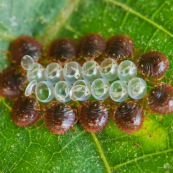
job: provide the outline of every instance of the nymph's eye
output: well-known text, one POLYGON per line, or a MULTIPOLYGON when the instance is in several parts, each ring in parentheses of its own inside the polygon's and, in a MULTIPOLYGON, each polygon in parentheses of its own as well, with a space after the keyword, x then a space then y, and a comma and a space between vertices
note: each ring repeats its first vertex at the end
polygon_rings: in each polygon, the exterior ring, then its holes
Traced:
POLYGON ((126 83, 120 80, 113 82, 110 87, 109 94, 111 99, 116 102, 121 102, 127 99, 128 96, 127 87, 126 83))
POLYGON ((32 70, 34 67, 34 61, 32 57, 28 55, 24 55, 26 56, 23 56, 21 61, 21 65, 24 70, 32 70))
POLYGON ((119 79, 126 81, 128 81, 137 75, 137 68, 135 64, 131 61, 127 60, 126 60, 124 61, 123 61, 119 64, 118 69, 118 75, 119 79))
POLYGON ((55 91, 55 98, 60 102, 66 102, 70 101, 70 91, 71 87, 67 82, 63 81, 60 81, 56 83, 54 93, 55 91))
POLYGON ((27 73, 27 77, 28 81, 36 80, 39 81, 43 81, 45 79, 44 72, 44 68, 41 64, 37 63, 35 63, 33 68, 31 69, 33 70, 28 70, 27 73))
POLYGON ((88 100, 91 95, 90 88, 90 86, 86 81, 82 80, 78 80, 80 81, 76 81, 73 85, 70 91, 70 98, 73 100, 77 100, 81 101, 88 100))
POLYGON ((102 77, 107 80, 112 81, 116 79, 117 77, 117 71, 118 65, 116 61, 115 60, 111 58, 106 58, 108 59, 103 60, 100 66, 100 72, 102 77))
POLYGON ((109 86, 110 86, 108 81, 107 81, 103 79, 99 78, 100 79, 97 79, 92 82, 91 89, 92 95, 95 99, 100 100, 104 100, 108 98, 109 96, 109 86))
POLYGON ((146 94, 147 90, 147 85, 145 81, 141 78, 134 77, 136 78, 133 78, 129 81, 128 86, 128 92, 129 96, 133 99, 139 99, 143 98, 146 94))
POLYGON ((76 62, 72 61, 73 62, 69 62, 64 66, 63 73, 64 78, 67 82, 72 84, 76 81, 82 78, 81 70, 81 66, 76 62))
POLYGON ((46 81, 41 81, 43 82, 40 82, 36 85, 35 90, 35 94, 37 99, 41 102, 46 103, 51 101, 54 97, 54 88, 52 84, 46 81))
POLYGON ((82 67, 82 71, 83 77, 86 81, 91 82, 92 82, 96 79, 100 77, 99 66, 99 64, 95 61, 88 61, 84 63, 82 67))
POLYGON ((60 66, 58 63, 51 63, 48 65, 47 66, 44 73, 45 75, 46 80, 54 84, 63 79, 62 70, 61 64, 60 66))

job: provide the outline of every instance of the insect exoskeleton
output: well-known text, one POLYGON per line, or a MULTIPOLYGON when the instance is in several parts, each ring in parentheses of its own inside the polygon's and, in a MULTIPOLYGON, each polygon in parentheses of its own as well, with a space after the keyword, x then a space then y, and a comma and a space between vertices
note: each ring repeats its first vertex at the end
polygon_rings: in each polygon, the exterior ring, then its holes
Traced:
POLYGON ((79 60, 83 60, 84 59, 88 61, 89 60, 93 60, 97 58, 105 51, 106 47, 106 43, 104 39, 100 34, 99 34, 92 33, 88 34, 82 37, 79 43, 79 51, 78 58, 79 60))
POLYGON ((49 50, 49 58, 50 56, 49 60, 54 62, 58 62, 62 65, 66 63, 75 59, 77 55, 77 45, 72 39, 68 38, 59 38, 57 39, 51 43, 49 50))
POLYGON ((20 127, 27 127, 32 125, 36 123, 41 118, 40 113, 40 106, 36 98, 32 96, 27 97, 23 96, 22 96, 18 98, 17 98, 14 103, 12 110, 12 119, 15 124, 20 127))
POLYGON ((105 127, 107 123, 109 118, 109 114, 107 106, 105 105, 100 101, 83 101, 79 111, 79 121, 83 129, 89 132, 96 133, 96 132, 100 132, 105 127))
POLYGON ((10 67, 8 68, 3 72, 2 73, 0 76, 0 95, 7 98, 13 98, 17 97, 22 94, 22 90, 23 92, 25 85, 26 87, 26 81, 27 81, 26 77, 23 73, 22 74, 20 70, 16 70, 14 67, 10 67))
POLYGON ((169 67, 169 61, 166 55, 160 52, 155 51, 152 51, 145 53, 140 56, 138 60, 137 66, 138 70, 139 73, 146 77, 161 78, 165 72, 166 72, 169 67))
POLYGON ((20 64, 21 60, 24 55, 28 55, 32 57, 35 60, 33 61, 38 61, 39 57, 40 58, 43 48, 43 46, 34 38, 30 36, 21 36, 19 37, 13 41, 10 47, 11 57, 13 63, 15 63, 20 64))
POLYGON ((141 129, 143 122, 144 117, 143 110, 143 109, 137 101, 125 101, 121 103, 117 106, 117 107, 114 113, 113 114, 113 119, 118 128, 122 131, 129 134, 133 133, 141 129))
POLYGON ((64 134, 70 130, 74 125, 77 121, 76 114, 74 110, 68 105, 64 103, 52 102, 47 108, 45 112, 44 113, 45 122, 46 126, 52 133, 57 134, 64 134))
POLYGON ((116 59, 116 61, 125 60, 123 59, 129 58, 133 58, 134 54, 134 43, 132 39, 128 36, 126 35, 122 35, 122 34, 120 35, 116 35, 111 37, 107 42, 106 55, 107 57, 116 59))
POLYGON ((173 87, 170 85, 166 84, 162 82, 163 83, 161 83, 157 85, 152 89, 148 95, 148 103, 151 110, 157 113, 163 114, 167 114, 173 112, 173 87))

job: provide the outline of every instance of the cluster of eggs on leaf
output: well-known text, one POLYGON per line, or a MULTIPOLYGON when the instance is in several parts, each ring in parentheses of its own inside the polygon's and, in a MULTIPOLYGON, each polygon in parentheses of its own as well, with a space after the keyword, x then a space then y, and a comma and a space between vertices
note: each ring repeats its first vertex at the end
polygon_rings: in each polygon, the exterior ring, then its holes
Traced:
POLYGON ((137 73, 137 67, 132 61, 126 60, 123 61, 118 65, 115 60, 111 58, 107 58, 101 62, 101 66, 95 61, 88 61, 84 63, 82 68, 78 62, 72 61, 65 64, 64 68, 61 67, 61 65, 55 62, 48 64, 45 70, 42 65, 38 63, 34 63, 32 57, 25 55, 21 61, 21 65, 23 69, 27 70, 27 78, 29 83, 26 88, 25 92, 25 96, 29 96, 34 92, 36 97, 40 102, 46 103, 52 101, 55 97, 57 101, 65 103, 70 101, 70 99, 76 101, 83 101, 87 100, 92 96, 97 100, 105 100, 110 96, 111 99, 116 102, 121 102, 127 99, 128 95, 133 99, 140 99, 144 97, 146 93, 147 85, 145 81, 142 78, 136 77, 137 73), (116 79, 119 78, 119 80, 116 79))
MULTIPOLYGON (((125 35, 118 35, 111 37, 106 43, 102 36, 98 34, 88 34, 80 39, 79 44, 68 38, 59 38, 52 43, 46 55, 44 52, 43 46, 35 39, 29 36, 22 36, 18 38, 12 43, 10 48, 11 54, 10 58, 13 65, 3 72, 0 77, 0 95, 4 97, 14 99, 14 105, 12 111, 12 119, 15 124, 21 127, 26 127, 31 125, 44 118, 46 126, 52 133, 59 134, 63 134, 70 130, 78 120, 84 130, 95 133, 100 131, 107 125, 111 112, 113 116, 113 120, 116 124, 118 128, 126 133, 132 133, 139 130, 141 128, 144 118, 143 108, 138 100, 130 100, 124 101, 119 104, 105 101, 91 100, 84 101, 76 108, 72 108, 70 104, 55 102, 55 101, 48 103, 43 110, 35 96, 24 96, 23 92, 26 85, 27 78, 25 73, 19 66, 23 56, 27 55, 33 58, 34 62, 40 61, 44 62, 58 62, 63 66, 69 62, 76 61, 81 64, 85 61, 95 60, 97 63, 110 58, 119 63, 126 58, 134 59, 134 44, 131 38, 125 35), (44 56, 44 61, 39 58, 44 56)), ((147 78, 151 77, 157 79, 163 76, 163 75, 167 70, 169 66, 168 58, 162 53, 153 51, 140 55, 137 59, 137 70, 142 76, 147 78)), ((158 83, 149 93, 147 97, 148 99, 149 108, 153 111, 162 114, 173 112, 173 86, 163 83, 158 83)), ((32 86, 36 85, 37 81, 33 81, 32 86)), ((136 81, 132 81, 132 85, 135 85, 136 81)))

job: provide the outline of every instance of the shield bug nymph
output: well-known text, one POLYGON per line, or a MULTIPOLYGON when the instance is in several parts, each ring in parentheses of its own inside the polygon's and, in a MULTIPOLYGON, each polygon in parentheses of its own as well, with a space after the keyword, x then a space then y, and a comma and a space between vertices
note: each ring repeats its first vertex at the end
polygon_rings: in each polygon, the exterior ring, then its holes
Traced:
POLYGON ((133 41, 129 36, 125 35, 114 35, 116 36, 112 36, 107 42, 106 55, 107 57, 116 59, 116 61, 118 61, 128 58, 133 58, 134 54, 134 43, 133 41))
POLYGON ((15 70, 15 68, 14 67, 10 67, 8 68, 3 72, 2 73, 0 76, 0 95, 7 98, 14 98, 22 94, 22 90, 23 91, 26 84, 26 82, 27 80, 25 75, 19 70, 15 70))
POLYGON ((32 57, 35 60, 33 61, 38 61, 39 57, 40 58, 43 48, 43 46, 34 38, 30 36, 21 36, 19 37, 13 41, 10 47, 11 57, 13 63, 20 64, 21 60, 24 55, 28 55, 32 57))
POLYGON ((26 97, 22 96, 15 100, 12 110, 12 119, 15 124, 20 127, 27 127, 32 125, 38 121, 39 119, 40 121, 40 106, 36 98, 32 96, 26 97))
POLYGON ((66 63, 75 59, 77 55, 77 46, 76 44, 72 39, 68 38, 59 38, 57 39, 51 43, 48 54, 49 56, 49 60, 54 62, 58 62, 63 65, 66 63))
POLYGON ((78 59, 81 60, 93 60, 97 58, 105 51, 106 47, 106 43, 104 39, 101 35, 92 33, 90 34, 88 34, 82 37, 79 43, 79 50, 78 59))
POLYGON ((122 131, 129 134, 132 133, 136 132, 136 131, 140 130, 143 123, 144 116, 143 111, 143 109, 138 102, 134 101, 125 101, 123 102, 117 106, 115 111, 113 115, 113 119, 118 128, 122 131))
POLYGON ((145 53, 141 55, 137 61, 139 62, 137 64, 138 72, 141 74, 146 77, 152 77, 158 79, 156 78, 161 78, 165 72, 166 72, 169 67, 169 61, 166 55, 160 52, 155 51, 152 51, 145 53))
POLYGON ((80 108, 79 115, 79 121, 83 129, 89 132, 96 133, 96 132, 100 132, 105 127, 108 122, 109 116, 108 108, 100 101, 86 101, 84 102, 83 102, 80 108))
POLYGON ((150 92, 148 95, 148 103, 151 110, 157 113, 163 114, 167 114, 173 112, 173 87, 170 85, 163 83, 159 83, 161 84, 156 85, 150 92))
POLYGON ((74 110, 68 105, 64 103, 62 103, 52 102, 45 111, 44 113, 44 117, 46 126, 52 133, 57 134, 64 134, 72 128, 77 121, 76 114, 74 110))

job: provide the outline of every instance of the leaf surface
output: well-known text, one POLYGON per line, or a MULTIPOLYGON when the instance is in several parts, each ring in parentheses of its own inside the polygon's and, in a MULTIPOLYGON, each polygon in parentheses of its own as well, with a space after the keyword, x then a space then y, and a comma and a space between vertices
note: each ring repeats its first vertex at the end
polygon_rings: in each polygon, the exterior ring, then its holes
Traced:
MULTIPOLYGON (((116 125, 111 120, 107 127, 101 132, 97 134, 88 133, 82 130, 79 124, 75 125, 76 132, 72 130, 63 136, 53 135, 46 129, 42 121, 37 127, 20 128, 13 124, 10 117, 11 105, 10 101, 0 97, 0 172, 4 173, 8 172, 12 173, 49 172, 77 172, 93 173, 112 172, 127 172, 131 173, 146 172, 173 172, 173 114, 166 115, 162 117, 157 114, 152 114, 146 109, 144 125, 140 131, 134 134, 130 135, 125 134, 117 129, 116 125)), ((172 16, 173 10, 173 2, 168 0, 163 1, 159 0, 147 1, 141 0, 137 1, 131 0, 98 0, 89 0, 85 1, 75 0, 53 0, 49 1, 39 0, 16 0, 0 0, 0 50, 7 51, 12 40, 21 35, 30 35, 39 39, 46 48, 50 44, 52 40, 58 37, 69 37, 77 40, 86 33, 96 32, 101 34, 108 39, 111 35, 121 33, 126 34, 132 37, 135 43, 136 50, 142 52, 148 51, 152 49, 165 53, 169 58, 171 65, 166 75, 172 79, 173 67, 172 51, 173 39, 173 20, 172 16)), ((0 53, 0 70, 5 69, 9 64, 6 54, 0 53)))

